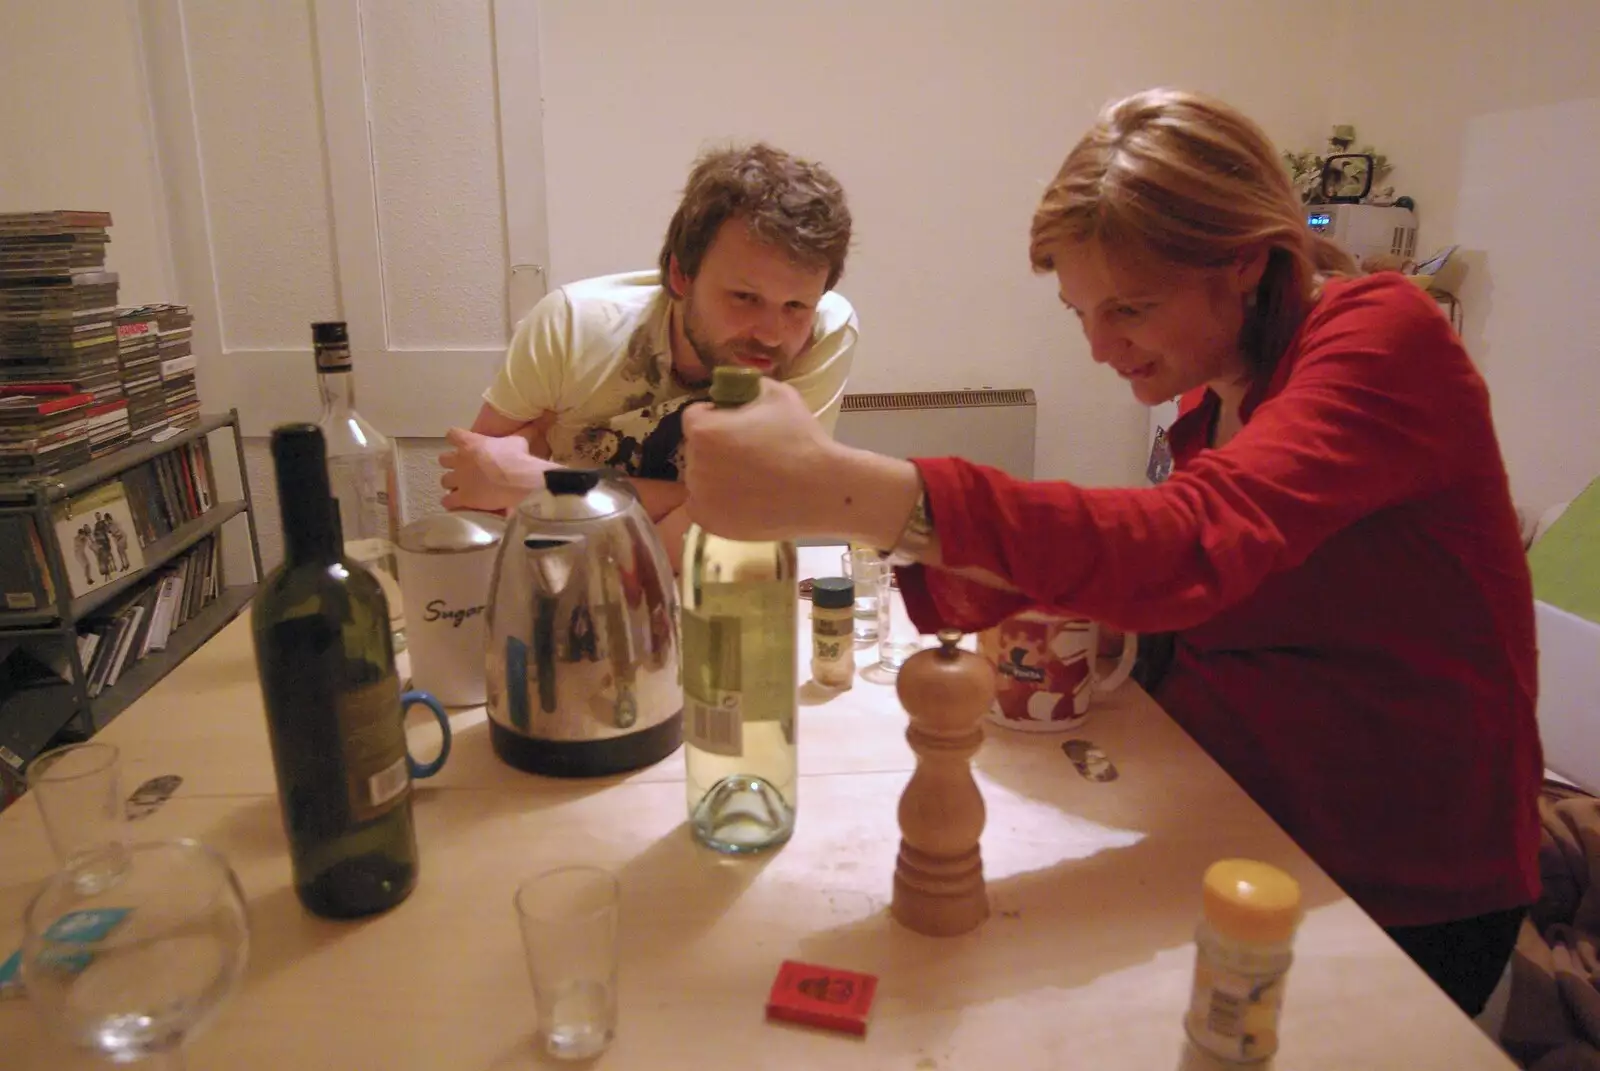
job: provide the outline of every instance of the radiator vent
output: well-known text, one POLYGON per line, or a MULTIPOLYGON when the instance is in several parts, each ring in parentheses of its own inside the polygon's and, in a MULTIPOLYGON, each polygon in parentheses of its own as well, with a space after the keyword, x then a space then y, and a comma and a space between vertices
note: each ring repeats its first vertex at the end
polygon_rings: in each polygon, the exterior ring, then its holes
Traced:
POLYGON ((845 394, 842 399, 840 412, 856 412, 907 409, 954 408, 978 406, 1035 405, 1034 392, 1030 389, 966 389, 950 391, 845 394))
POLYGON ((1033 478, 1037 405, 1034 389, 1020 388, 844 394, 834 436, 844 444, 900 458, 957 456, 999 468, 1022 479, 1033 478))

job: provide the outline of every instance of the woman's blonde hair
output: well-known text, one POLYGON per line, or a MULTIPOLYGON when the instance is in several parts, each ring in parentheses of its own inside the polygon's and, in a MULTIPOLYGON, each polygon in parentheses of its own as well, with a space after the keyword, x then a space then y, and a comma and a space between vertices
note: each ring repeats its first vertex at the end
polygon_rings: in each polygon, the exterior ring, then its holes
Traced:
POLYGON ((1221 266, 1263 246, 1269 250, 1267 265, 1241 335, 1240 346, 1254 376, 1270 373, 1314 302, 1319 272, 1356 273, 1355 262, 1344 250, 1307 229, 1303 206, 1271 142, 1256 124, 1230 106, 1193 93, 1152 88, 1109 105, 1068 156, 1043 196, 1032 223, 1030 257, 1036 272, 1053 272, 1055 254, 1064 243, 1093 241, 1108 255, 1147 254, 1172 263, 1201 267, 1221 266))

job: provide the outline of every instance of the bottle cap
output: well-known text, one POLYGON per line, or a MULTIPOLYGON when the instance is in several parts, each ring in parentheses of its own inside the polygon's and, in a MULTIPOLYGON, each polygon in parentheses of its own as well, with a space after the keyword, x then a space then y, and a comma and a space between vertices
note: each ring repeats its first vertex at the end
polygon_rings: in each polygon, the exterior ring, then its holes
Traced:
POLYGON ((313 322, 312 328, 315 363, 319 373, 344 373, 352 370, 350 347, 346 322, 341 321, 313 322))
POLYGON ((1207 922, 1219 933, 1234 940, 1263 944, 1282 944, 1292 938, 1301 916, 1301 895, 1298 883, 1289 875, 1271 864, 1245 859, 1227 859, 1212 863, 1203 877, 1203 909, 1207 922))
POLYGON ((348 333, 346 321, 330 321, 328 322, 316 322, 311 325, 314 344, 348 344, 348 333))
POLYGON ((760 392, 761 373, 754 369, 734 366, 719 366, 714 369, 710 395, 714 404, 720 407, 741 406, 756 399, 760 392))
POLYGON ((852 579, 841 577, 822 577, 815 580, 812 587, 813 605, 817 607, 837 609, 854 607, 854 584, 852 579))

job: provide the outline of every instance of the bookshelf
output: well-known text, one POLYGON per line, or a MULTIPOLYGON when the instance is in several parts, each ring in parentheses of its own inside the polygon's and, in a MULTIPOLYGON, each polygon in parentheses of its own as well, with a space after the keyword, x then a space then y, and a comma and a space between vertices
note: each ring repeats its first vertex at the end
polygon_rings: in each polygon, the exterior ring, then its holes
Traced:
POLYGON ((61 474, 0 485, 0 519, 30 517, 39 537, 33 563, 49 576, 43 582, 54 597, 45 604, 23 609, 0 608, 0 775, 15 776, 34 755, 56 741, 91 737, 238 615, 252 598, 263 569, 237 411, 207 415, 159 441, 140 441, 61 474), (135 518, 129 538, 130 565, 115 576, 105 574, 87 590, 75 593, 69 570, 92 573, 87 554, 74 554, 58 535, 63 508, 115 480, 144 511, 152 509, 142 496, 159 493, 151 469, 160 464, 170 473, 183 463, 203 468, 193 474, 210 489, 198 509, 167 519, 159 528, 135 518), (164 639, 164 646, 121 662, 113 681, 106 675, 93 682, 79 643, 80 626, 146 600, 153 615, 162 578, 191 574, 191 564, 204 585, 164 639), (208 442, 213 433, 226 431, 241 497, 224 499, 219 493, 208 442), (241 526, 248 537, 251 577, 228 577, 220 544, 241 526), (18 663, 47 672, 18 673, 18 663), (131 555, 143 559, 134 568, 131 555))

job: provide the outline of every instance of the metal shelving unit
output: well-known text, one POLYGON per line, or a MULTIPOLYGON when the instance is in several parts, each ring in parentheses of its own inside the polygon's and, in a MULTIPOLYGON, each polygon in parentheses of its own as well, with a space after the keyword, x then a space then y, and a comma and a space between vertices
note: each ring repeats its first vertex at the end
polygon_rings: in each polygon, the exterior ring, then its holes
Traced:
MULTIPOLYGON (((237 410, 202 416, 196 423, 161 440, 139 442, 57 477, 0 485, 0 514, 30 513, 37 528, 56 595, 56 605, 35 611, 0 613, 0 657, 7 657, 18 647, 50 646, 56 654, 39 660, 69 667, 68 679, 13 691, 0 698, 0 760, 13 766, 26 761, 60 735, 86 739, 120 713, 240 613, 252 598, 262 573, 258 536, 237 410), (54 512, 61 502, 190 442, 230 427, 242 498, 216 502, 206 512, 143 548, 144 567, 74 599, 62 550, 54 536, 54 512), (221 575, 218 596, 170 634, 165 650, 153 651, 125 668, 116 683, 90 698, 86 669, 78 655, 77 627, 86 617, 152 578, 161 568, 240 515, 245 516, 254 575, 242 583, 221 575)), ((207 472, 211 488, 217 488, 213 464, 207 472)))

